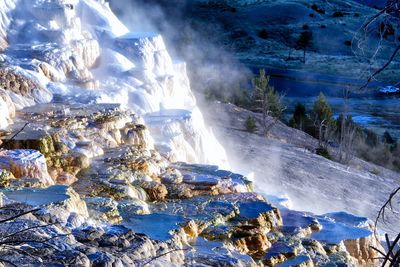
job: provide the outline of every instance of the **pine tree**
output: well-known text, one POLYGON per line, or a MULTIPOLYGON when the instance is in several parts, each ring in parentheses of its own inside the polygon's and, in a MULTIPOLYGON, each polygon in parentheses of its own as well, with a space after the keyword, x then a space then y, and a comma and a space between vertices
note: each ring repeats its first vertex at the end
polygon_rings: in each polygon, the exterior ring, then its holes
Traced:
POLYGON ((303 50, 303 61, 305 64, 306 60, 306 52, 307 50, 312 44, 313 35, 312 32, 307 30, 308 31, 304 31, 301 33, 297 42, 297 49, 302 50, 303 50))
POLYGON ((269 84, 270 80, 270 76, 267 76, 264 69, 260 69, 259 76, 254 78, 252 82, 253 82, 254 90, 253 97, 257 111, 261 111, 263 115, 262 126, 263 126, 264 134, 280 119, 282 115, 284 110, 281 99, 282 98, 276 90, 269 84), (268 116, 270 116, 274 119, 268 121, 268 116))
POLYGON ((314 125, 316 128, 320 146, 326 146, 329 136, 331 132, 335 127, 335 123, 333 117, 333 112, 331 107, 327 101, 323 93, 321 92, 315 102, 313 107, 313 111, 312 115, 314 123, 314 125))
POLYGON ((307 116, 306 112, 306 108, 303 104, 299 103, 298 103, 295 108, 293 115, 289 123, 291 127, 296 128, 300 130, 304 130, 306 125, 307 116))
POLYGON ((245 122, 245 127, 247 132, 253 133, 257 131, 258 129, 256 124, 256 120, 251 116, 248 116, 245 122))

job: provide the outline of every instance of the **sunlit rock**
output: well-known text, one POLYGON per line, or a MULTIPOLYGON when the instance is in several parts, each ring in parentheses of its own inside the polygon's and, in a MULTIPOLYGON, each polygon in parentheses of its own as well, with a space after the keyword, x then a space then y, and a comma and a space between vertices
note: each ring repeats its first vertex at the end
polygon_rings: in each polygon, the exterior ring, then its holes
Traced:
MULTIPOLYGON (((163 127, 166 131, 156 139, 158 145, 168 147, 164 154, 172 159, 192 162, 211 163, 228 166, 224 150, 213 135, 210 129, 206 128, 204 119, 198 109, 192 92, 184 63, 174 63, 167 50, 162 37, 156 33, 130 33, 112 12, 107 3, 93 0, 69 1, 26 1, 15 11, 13 1, 7 0, 1 12, 3 35, 10 45, 3 58, 5 63, 18 69, 22 76, 27 76, 40 87, 51 91, 36 90, 34 99, 12 95, 12 100, 16 107, 20 108, 40 102, 49 102, 53 94, 57 97, 62 96, 76 102, 83 103, 97 102, 120 103, 124 107, 142 115, 156 112, 181 109, 189 114, 191 118, 171 125, 170 118, 160 115, 163 122, 156 127, 163 127), (178 134, 173 136, 167 133, 172 126, 178 134), (115 72, 111 71, 116 65, 119 70, 115 72), (90 90, 79 90, 85 88, 90 90)), ((132 142, 136 142, 135 132, 128 130, 123 138, 127 137, 132 142)), ((4 116, 0 121, 5 126, 10 117, 4 116)), ((151 133, 156 136, 159 129, 150 126, 151 133)))
POLYGON ((0 89, 0 129, 3 129, 9 125, 12 121, 12 119, 15 115, 15 106, 8 92, 3 89, 0 89))
POLYGON ((178 163, 173 165, 182 175, 182 184, 178 183, 171 183, 167 182, 169 188, 179 188, 183 190, 187 189, 191 191, 191 195, 215 195, 237 193, 247 192, 251 191, 252 184, 245 176, 220 169, 216 166, 209 165, 191 164, 178 163))
POLYGON ((9 12, 15 8, 16 4, 16 0, 5 0, 0 3, 0 10, 2 10, 2 12, 0 18, 0 51, 4 49, 8 46, 7 35, 8 28, 11 22, 11 18, 6 15, 9 12))
POLYGON ((293 258, 299 255, 299 249, 282 242, 282 243, 278 242, 278 243, 273 244, 266 254, 263 259, 263 263, 264 263, 269 266, 274 266, 278 264, 282 263, 289 259, 293 258))
POLYGON ((98 197, 93 197, 91 198, 85 198, 85 202, 87 206, 89 213, 90 217, 105 221, 114 224, 121 222, 122 219, 119 214, 118 207, 118 203, 115 201, 111 199, 104 198, 98 197))
POLYGON ((257 266, 256 262, 249 256, 245 254, 242 254, 226 246, 223 242, 217 241, 209 241, 203 238, 197 238, 192 245, 195 250, 191 253, 189 253, 187 261, 189 265, 197 263, 198 264, 203 264, 207 266, 215 266, 219 265, 228 266, 236 266, 240 267, 249 266, 257 266))
POLYGON ((0 187, 2 188, 9 187, 12 181, 16 179, 15 178, 13 174, 9 171, 8 170, 0 169, 0 187))
MULTIPOLYGON (((329 224, 325 227, 327 232, 325 237, 335 231, 332 235, 337 237, 340 239, 331 240, 337 243, 341 239, 342 240, 347 252, 362 266, 374 265, 378 264, 377 257, 379 257, 378 252, 372 248, 384 250, 378 239, 373 233, 372 223, 368 218, 355 216, 344 212, 340 212, 336 213, 330 213, 325 215, 336 222, 336 227, 333 227, 329 224), (351 227, 357 227, 352 229, 351 227)), ((322 232, 324 232, 323 228, 322 232)))
POLYGON ((180 171, 175 169, 168 169, 166 172, 161 175, 161 181, 165 184, 179 184, 183 182, 183 177, 180 171))
POLYGON ((128 58, 135 62, 137 67, 142 68, 149 71, 158 77, 161 76, 171 75, 174 73, 172 61, 167 51, 161 35, 153 33, 129 33, 116 39, 114 44, 117 49, 128 58))
POLYGON ((142 215, 134 215, 130 217, 124 218, 123 224, 127 227, 138 233, 142 233, 147 235, 151 238, 155 240, 159 240, 164 241, 172 239, 174 235, 179 233, 179 231, 182 231, 180 224, 184 223, 184 218, 180 216, 174 215, 162 214, 152 213, 154 214, 142 215))
POLYGON ((27 177, 32 178, 38 178, 43 184, 48 185, 53 185, 54 181, 53 180, 48 173, 47 169, 46 160, 43 154, 38 151, 34 150, 4 150, 0 152, 0 168, 8 170, 17 178, 23 178, 27 177))
POLYGON ((87 208, 85 202, 81 200, 79 196, 73 189, 66 186, 52 186, 44 189, 34 188, 30 188, 18 190, 3 190, 3 192, 8 199, 15 202, 21 203, 25 203, 33 206, 40 207, 44 207, 59 206, 71 213, 73 212, 79 214, 83 216, 88 217, 88 213, 87 208))
POLYGON ((212 132, 204 128, 204 119, 198 107, 188 110, 163 110, 158 112, 150 113, 145 116, 145 120, 156 142, 158 149, 172 161, 183 161, 191 163, 203 163, 207 164, 218 163, 221 168, 228 167, 224 150, 216 140, 212 132), (208 140, 206 143, 200 140, 208 140))
POLYGON ((131 199, 133 200, 121 201, 120 201, 118 205, 118 209, 122 216, 127 217, 137 214, 137 215, 141 215, 150 214, 149 206, 146 202, 139 199, 131 199))
POLYGON ((306 237, 310 235, 315 232, 320 231, 323 227, 317 218, 314 217, 310 214, 283 209, 281 209, 281 213, 283 218, 284 224, 282 229, 285 234, 296 235, 302 237, 306 237))
POLYGON ((163 184, 155 182, 143 182, 139 185, 147 192, 148 197, 149 195, 149 200, 154 201, 161 201, 165 200, 166 196, 167 196, 168 192, 166 188, 163 184))
POLYGON ((44 184, 40 179, 36 178, 20 178, 18 179, 14 179, 10 181, 9 187, 12 188, 28 188, 26 187, 33 188, 45 188, 49 185, 44 184))
MULTIPOLYGON (((0 68, 0 85, 5 91, 14 104, 16 108, 21 108, 38 103, 46 102, 51 100, 52 94, 45 88, 40 84, 33 79, 31 75, 24 73, 21 69, 15 68, 0 68)), ((9 102, 9 100, 5 99, 4 92, 3 90, 2 97, 5 101, 9 102)), ((10 103, 7 104, 10 106, 10 103)))

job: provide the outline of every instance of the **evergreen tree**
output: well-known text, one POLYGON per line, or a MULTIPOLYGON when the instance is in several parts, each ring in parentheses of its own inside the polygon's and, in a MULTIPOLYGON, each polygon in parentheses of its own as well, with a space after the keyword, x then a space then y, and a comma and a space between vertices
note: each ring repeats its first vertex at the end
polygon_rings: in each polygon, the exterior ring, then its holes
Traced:
POLYGON ((385 144, 392 145, 396 144, 396 140, 392 137, 388 131, 385 131, 383 135, 382 139, 385 144))
POLYGON ((279 93, 276 91, 274 87, 270 87, 267 93, 267 103, 268 107, 269 115, 275 118, 279 119, 282 117, 283 109, 281 101, 281 97, 279 93))
POLYGON ((321 146, 327 142, 330 134, 335 127, 335 123, 333 117, 333 112, 331 107, 327 101, 323 93, 321 92, 314 103, 312 116, 314 124, 316 128, 317 132, 317 136, 319 140, 319 145, 321 146))
POLYGON ((303 61, 305 64, 306 58, 306 52, 307 50, 312 44, 313 35, 311 31, 307 30, 302 32, 301 33, 298 40, 297 41, 297 49, 302 50, 303 50, 303 61))
POLYGON ((295 108, 293 115, 289 123, 291 127, 296 128, 300 130, 304 130, 306 126, 307 119, 306 108, 303 104, 299 103, 298 103, 295 108))
POLYGON ((379 139, 377 134, 371 130, 365 129, 365 143, 372 148, 377 147, 379 143, 379 139))
POLYGON ((253 97, 255 105, 255 109, 263 114, 262 127, 263 125, 264 134, 266 134, 270 127, 274 125, 281 117, 283 113, 284 109, 282 104, 281 97, 274 87, 269 84, 270 80, 270 76, 267 76, 265 70, 261 69, 258 77, 255 77, 252 82, 253 82, 254 90, 253 97), (268 116, 274 117, 271 121, 268 116))
POLYGON ((314 103, 313 110, 314 118, 320 122, 325 121, 329 122, 327 123, 332 123, 333 121, 333 112, 331 107, 327 101, 325 95, 321 92, 314 103))
POLYGON ((253 133, 257 131, 258 129, 256 124, 256 120, 251 116, 248 116, 245 122, 245 127, 247 132, 253 133))

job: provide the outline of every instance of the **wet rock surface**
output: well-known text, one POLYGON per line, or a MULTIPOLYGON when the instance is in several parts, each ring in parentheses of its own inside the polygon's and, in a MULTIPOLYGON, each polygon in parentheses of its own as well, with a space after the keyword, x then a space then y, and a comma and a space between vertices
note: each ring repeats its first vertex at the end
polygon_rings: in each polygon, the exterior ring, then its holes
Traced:
MULTIPOLYGON (((75 177, 71 185, 60 185, 44 188, 10 187, 3 189, 3 202, 11 207, 21 205, 40 210, 26 214, 29 218, 19 227, 19 221, 9 222, 16 229, 30 228, 32 224, 42 224, 48 238, 55 238, 52 245, 42 244, 43 254, 39 254, 39 248, 31 246, 25 251, 35 255, 38 261, 87 266, 105 265, 127 266, 149 262, 153 264, 195 265, 212 266, 218 265, 229 266, 308 266, 341 262, 348 265, 367 265, 374 253, 369 246, 376 245, 366 219, 338 213, 328 214, 322 217, 275 207, 262 196, 252 191, 252 184, 245 176, 228 171, 221 170, 216 166, 170 162, 156 151, 146 130, 135 115, 121 111, 118 106, 101 104, 89 106, 84 111, 73 105, 53 103, 25 109, 20 112, 15 125, 30 123, 15 139, 9 139, 5 152, 34 151, 45 160, 41 162, 45 168, 56 169, 56 173, 67 173, 75 177), (125 135, 126 129, 134 129, 134 143, 125 135), (51 245, 64 247, 65 251, 61 253, 51 245), (35 118, 34 122, 27 117, 35 118)), ((1 177, 4 182, 21 179, 18 170, 6 167, 1 177)), ((22 263, 33 261, 15 251, 4 256, 18 258, 22 263)), ((50 171, 53 183, 60 183, 60 176, 50 171)), ((35 172, 26 172, 25 179, 35 178, 35 172)), ((32 236, 42 241, 43 236, 32 236)))

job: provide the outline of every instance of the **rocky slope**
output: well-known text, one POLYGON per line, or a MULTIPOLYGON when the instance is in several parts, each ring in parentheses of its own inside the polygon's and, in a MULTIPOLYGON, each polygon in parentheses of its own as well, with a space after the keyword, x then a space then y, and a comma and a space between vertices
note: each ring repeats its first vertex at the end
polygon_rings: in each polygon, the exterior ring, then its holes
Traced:
POLYGON ((0 163, 1 204, 0 215, 0 264, 7 266, 207 266, 370 266, 376 264, 371 246, 379 247, 368 219, 343 213, 334 213, 320 216, 290 210, 279 204, 273 205, 253 190, 252 182, 242 175, 220 169, 228 166, 225 151, 205 124, 192 93, 183 63, 173 63, 160 35, 152 33, 131 33, 113 14, 105 1, 85 0, 7 0, 0 4, 0 19, 2 47, 0 71, 1 92, 0 111, 1 132, 0 163))
MULTIPOLYGON (((318 147, 318 141, 304 132, 289 127, 278 121, 271 129, 266 138, 258 132, 254 134, 248 133, 245 129, 244 122, 249 115, 257 119, 258 128, 261 129, 262 116, 232 105, 216 102, 208 105, 210 114, 206 114, 225 147, 230 160, 237 171, 254 172, 256 189, 267 194, 280 194, 290 200, 289 206, 297 210, 310 210, 316 213, 323 213, 341 210, 373 219, 378 215, 379 210, 390 194, 400 183, 399 174, 379 166, 366 162, 355 157, 346 165, 335 162, 316 155, 315 151, 318 147)), ((400 218, 398 214, 388 213, 387 223, 380 224, 381 230, 388 231, 392 237, 398 234, 398 227, 400 218)), ((334 156, 337 152, 332 146, 330 153, 334 156)), ((398 199, 393 202, 397 203, 398 199)))

